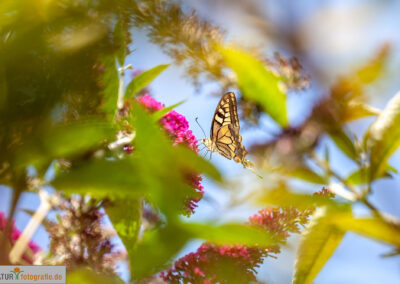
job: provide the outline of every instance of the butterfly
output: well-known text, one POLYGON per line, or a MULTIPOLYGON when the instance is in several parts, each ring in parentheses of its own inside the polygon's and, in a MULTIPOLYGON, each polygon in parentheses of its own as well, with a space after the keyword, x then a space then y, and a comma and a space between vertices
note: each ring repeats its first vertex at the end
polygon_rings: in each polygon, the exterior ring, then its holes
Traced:
POLYGON ((228 92, 223 95, 218 104, 213 117, 210 133, 210 138, 202 139, 202 143, 207 147, 209 151, 218 153, 229 160, 233 159, 236 162, 242 164, 244 168, 248 168, 254 172, 253 168, 255 165, 250 161, 245 158, 248 153, 244 146, 241 144, 242 140, 240 133, 240 127, 237 109, 237 101, 234 92, 228 92))

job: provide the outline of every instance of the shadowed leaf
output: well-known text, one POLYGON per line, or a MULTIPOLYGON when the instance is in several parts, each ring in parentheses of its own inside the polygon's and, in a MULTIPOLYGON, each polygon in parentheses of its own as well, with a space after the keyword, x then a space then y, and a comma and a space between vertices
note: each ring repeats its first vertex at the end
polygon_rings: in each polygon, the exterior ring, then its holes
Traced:
POLYGON ((24 166, 32 164, 40 166, 44 163, 50 162, 56 158, 65 158, 82 153, 85 151, 101 146, 104 142, 106 140, 111 138, 115 132, 111 125, 109 123, 102 121, 89 120, 85 121, 81 121, 68 124, 63 124, 57 125, 51 128, 43 129, 43 133, 38 133, 27 143, 26 147, 29 151, 24 152, 17 156, 17 165, 24 166))
POLYGON ((67 279, 66 283, 69 284, 79 283, 92 284, 122 284, 124 283, 121 279, 116 276, 105 275, 103 274, 99 274, 88 269, 82 268, 81 269, 77 269, 72 271, 67 274, 67 279))
POLYGON ((173 258, 190 238, 190 234, 171 224, 165 227, 150 231, 145 234, 142 240, 134 251, 131 258, 132 262, 131 267, 132 279, 138 280, 151 275, 160 271, 167 267, 167 262, 173 258))

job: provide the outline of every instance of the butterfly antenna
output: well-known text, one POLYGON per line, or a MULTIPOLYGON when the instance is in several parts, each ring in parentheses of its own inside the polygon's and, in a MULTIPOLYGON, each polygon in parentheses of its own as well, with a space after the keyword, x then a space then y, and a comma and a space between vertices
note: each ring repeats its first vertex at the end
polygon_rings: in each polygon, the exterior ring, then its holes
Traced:
POLYGON ((208 137, 207 136, 205 133, 204 129, 202 128, 198 121, 198 117, 196 117, 195 120, 198 125, 201 129, 204 135, 204 138, 208 137))
POLYGON ((202 157, 204 158, 202 159, 205 159, 208 153, 208 150, 206 150, 206 151, 202 157))

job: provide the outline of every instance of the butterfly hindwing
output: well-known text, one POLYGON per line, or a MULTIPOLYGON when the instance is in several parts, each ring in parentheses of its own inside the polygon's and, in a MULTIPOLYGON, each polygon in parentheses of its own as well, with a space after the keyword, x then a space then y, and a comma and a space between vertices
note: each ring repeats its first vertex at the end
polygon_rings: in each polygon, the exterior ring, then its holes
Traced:
POLYGON ((234 138, 230 125, 224 125, 218 130, 216 139, 215 144, 217 149, 219 153, 228 159, 233 159, 231 158, 235 156, 235 147, 234 138))
POLYGON ((230 92, 224 94, 219 102, 215 111, 211 128, 210 138, 215 145, 218 152, 225 157, 229 159, 234 158, 238 162, 242 161, 247 152, 241 144, 242 138, 240 135, 240 127, 237 109, 237 102, 234 93, 230 92))

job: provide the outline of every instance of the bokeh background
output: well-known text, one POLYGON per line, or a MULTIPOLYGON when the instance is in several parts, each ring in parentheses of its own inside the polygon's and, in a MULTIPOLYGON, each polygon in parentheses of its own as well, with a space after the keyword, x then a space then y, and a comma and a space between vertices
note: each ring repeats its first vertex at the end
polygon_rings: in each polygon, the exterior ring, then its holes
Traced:
MULTIPOLYGON (((195 9, 199 16, 219 25, 227 32, 228 41, 262 48, 269 57, 276 51, 288 56, 297 56, 311 78, 311 86, 308 90, 289 94, 288 111, 291 124, 298 125, 308 117, 314 104, 323 98, 332 83, 338 78, 355 70, 375 55, 382 46, 390 45, 390 53, 385 75, 368 89, 371 105, 381 109, 400 88, 398 73, 400 69, 400 1, 380 0, 371 1, 341 0, 334 1, 290 0, 262 1, 216 0, 189 1, 183 4, 187 10, 195 9)), ((389 247, 348 232, 343 241, 327 264, 315 279, 315 283, 400 283, 400 256, 383 259, 382 255, 390 251, 389 247)), ((234 220, 245 221, 260 208, 240 202, 254 190, 262 188, 267 181, 269 173, 261 173, 265 178, 261 180, 240 165, 214 154, 211 159, 229 183, 221 188, 204 178, 205 195, 191 220, 234 220)), ((150 87, 151 95, 168 106, 186 99, 176 110, 187 117, 192 130, 198 139, 205 138, 195 121, 196 116, 208 135, 213 113, 222 92, 219 83, 203 80, 199 86, 194 86, 186 76, 183 66, 172 65, 154 81, 150 87)), ((172 61, 158 46, 150 42, 144 30, 134 30, 132 47, 133 53, 125 60, 135 68, 125 76, 132 77, 134 72, 172 61)), ((290 283, 292 275, 296 247, 299 237, 293 236, 277 259, 268 258, 259 270, 259 280, 268 283, 290 283)), ((384 179, 375 183, 371 201, 377 208, 400 217, 400 206, 399 177, 395 175, 393 179, 384 179)), ((255 143, 268 140, 279 131, 279 127, 268 117, 261 117, 261 127, 256 128, 242 123, 243 144, 248 147, 255 143)), ((334 144, 327 140, 321 144, 329 146, 332 167, 343 176, 349 174, 355 167, 349 159, 337 149, 334 144)), ((18 206, 34 210, 40 203, 34 194, 24 193, 23 203, 18 206)), ((348 126, 351 131, 360 136, 373 118, 353 122, 348 126)), ((48 243, 46 231, 41 228, 34 236, 35 241, 45 248, 48 243)), ((10 199, 10 189, 4 188, 0 206, 6 212, 10 199)), ((298 182, 296 188, 309 192, 320 190, 316 185, 298 182)), ((17 226, 23 229, 30 217, 20 211, 17 216, 17 226)), ((196 249, 201 242, 193 241, 177 256, 181 256, 196 249)), ((399 169, 400 153, 391 157, 391 164, 399 169)), ((128 279, 127 270, 121 264, 120 273, 124 279, 128 279)), ((361 215, 367 211, 360 205, 356 212, 361 215)))

